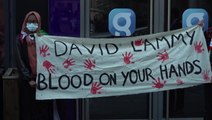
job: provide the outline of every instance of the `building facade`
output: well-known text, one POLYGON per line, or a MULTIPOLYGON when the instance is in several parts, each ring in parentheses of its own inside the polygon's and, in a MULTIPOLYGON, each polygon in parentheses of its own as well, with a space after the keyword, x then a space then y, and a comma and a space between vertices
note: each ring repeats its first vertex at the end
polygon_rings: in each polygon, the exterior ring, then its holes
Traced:
MULTIPOLYGON (((42 29, 51 35, 73 36, 78 37, 83 37, 108 38, 115 37, 108 31, 108 16, 111 10, 115 8, 129 8, 135 12, 136 16, 136 28, 132 36, 140 35, 144 35, 167 31, 182 28, 182 19, 183 13, 186 9, 193 8, 197 9, 201 8, 207 11, 209 20, 208 25, 209 30, 212 25, 212 18, 210 17, 212 14, 212 2, 209 0, 185 0, 181 1, 177 0, 3 0, 3 8, 0 12, 4 19, 2 23, 4 30, 5 41, 4 42, 5 53, 4 62, 5 68, 15 68, 14 54, 13 50, 16 36, 20 32, 23 19, 25 15, 28 11, 34 10, 40 13, 42 18, 42 29)), ((131 120, 196 120, 204 120, 208 112, 212 112, 207 109, 210 104, 210 91, 212 92, 212 85, 200 85, 193 87, 184 89, 165 91, 166 92, 149 93, 134 95, 111 97, 101 98, 83 99, 75 100, 71 103, 76 105, 73 109, 76 120, 120 120, 124 119, 131 120)), ((210 31, 206 31, 205 31, 208 36, 210 36, 210 31)))

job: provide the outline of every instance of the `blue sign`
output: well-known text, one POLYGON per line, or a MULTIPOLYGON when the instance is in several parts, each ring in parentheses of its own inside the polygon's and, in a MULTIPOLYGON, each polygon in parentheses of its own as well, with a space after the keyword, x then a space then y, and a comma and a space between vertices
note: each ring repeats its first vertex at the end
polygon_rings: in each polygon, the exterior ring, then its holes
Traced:
POLYGON ((108 22, 109 20, 108 28, 111 34, 115 36, 128 36, 132 35, 135 31, 136 26, 135 22, 136 24, 136 17, 134 11, 133 11, 130 9, 126 9, 116 8, 118 9, 114 9, 109 13, 108 22))
POLYGON ((182 27, 189 27, 195 25, 196 25, 201 21, 203 20, 204 22, 203 30, 206 31, 208 28, 208 21, 209 17, 208 19, 208 14, 206 10, 202 9, 196 9, 190 8, 192 9, 188 9, 184 11, 182 19, 182 27))

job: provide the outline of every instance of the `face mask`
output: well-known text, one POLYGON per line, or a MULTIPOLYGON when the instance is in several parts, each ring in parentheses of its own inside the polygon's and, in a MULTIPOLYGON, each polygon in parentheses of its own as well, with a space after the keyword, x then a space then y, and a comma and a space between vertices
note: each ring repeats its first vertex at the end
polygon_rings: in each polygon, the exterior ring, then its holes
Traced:
POLYGON ((28 23, 27 22, 26 27, 30 32, 35 32, 36 31, 38 27, 38 23, 28 23))

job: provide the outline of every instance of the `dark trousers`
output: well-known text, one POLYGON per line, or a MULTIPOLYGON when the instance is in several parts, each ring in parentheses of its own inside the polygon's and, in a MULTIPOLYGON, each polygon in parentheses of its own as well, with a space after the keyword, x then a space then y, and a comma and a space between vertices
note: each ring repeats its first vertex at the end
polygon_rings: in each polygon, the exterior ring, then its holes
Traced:
POLYGON ((35 88, 31 88, 27 81, 21 81, 21 79, 19 83, 20 89, 20 120, 53 120, 53 105, 51 100, 35 100, 35 88))

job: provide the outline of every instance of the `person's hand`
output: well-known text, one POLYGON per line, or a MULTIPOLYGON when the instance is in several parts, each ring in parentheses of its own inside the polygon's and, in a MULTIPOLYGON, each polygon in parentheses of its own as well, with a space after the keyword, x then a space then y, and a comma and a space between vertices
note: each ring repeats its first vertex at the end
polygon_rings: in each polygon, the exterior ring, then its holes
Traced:
POLYGON ((36 82, 33 80, 31 80, 28 82, 31 87, 34 88, 36 87, 36 82))
POLYGON ((204 27, 204 20, 202 20, 198 22, 198 24, 199 26, 204 27))
POLYGON ((26 36, 27 44, 31 46, 35 44, 35 38, 33 34, 30 34, 26 36))
POLYGON ((38 37, 44 36, 42 34, 38 33, 37 34, 38 37))

